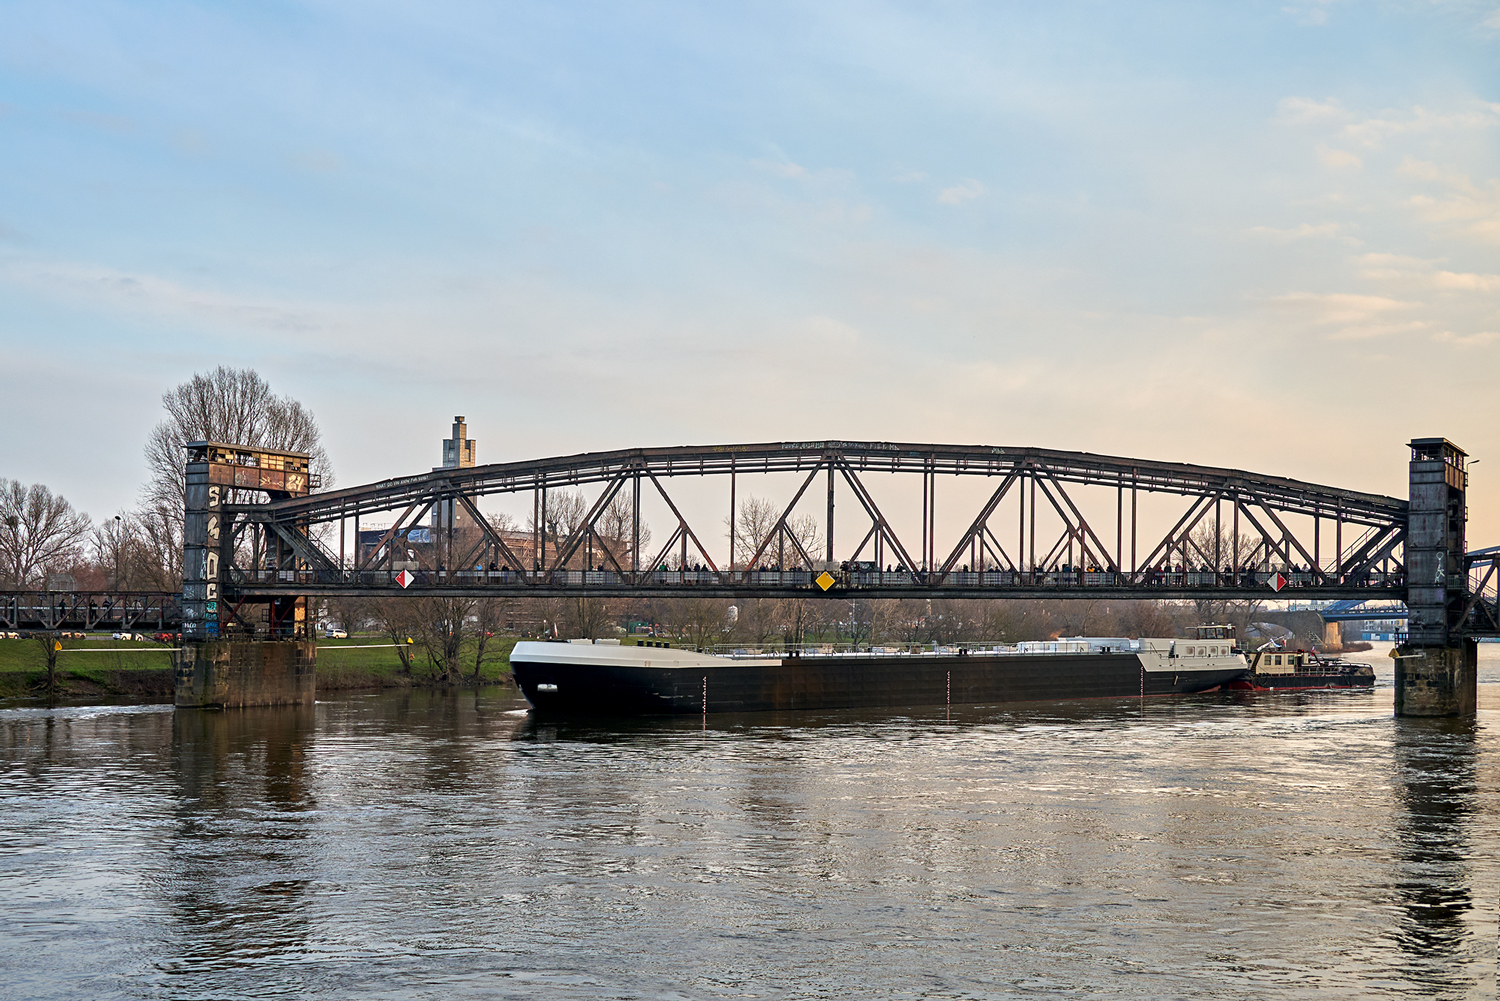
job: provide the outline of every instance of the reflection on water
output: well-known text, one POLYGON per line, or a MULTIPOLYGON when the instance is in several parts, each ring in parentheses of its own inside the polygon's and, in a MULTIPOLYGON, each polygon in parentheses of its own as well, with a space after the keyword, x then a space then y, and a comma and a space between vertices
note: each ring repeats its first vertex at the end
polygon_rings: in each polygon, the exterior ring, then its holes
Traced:
POLYGON ((186 712, 173 715, 172 774, 177 786, 171 851, 164 861, 163 892, 179 934, 176 954, 164 954, 155 965, 161 971, 234 969, 304 950, 312 930, 306 896, 308 878, 298 875, 309 847, 306 817, 318 808, 307 771, 314 738, 315 712, 313 705, 223 712, 186 712))
POLYGON ((1474 852, 1470 823, 1477 802, 1476 731, 1472 720, 1401 720, 1395 743, 1395 771, 1402 808, 1397 825, 1401 859, 1396 885, 1404 917, 1393 929, 1394 938, 1409 958, 1413 982, 1432 988, 1449 986, 1451 965, 1464 954, 1472 934, 1471 913, 1474 908, 1474 875, 1470 862, 1474 852))
POLYGON ((1394 721, 1389 690, 969 708, 899 716, 863 712, 616 721, 536 720, 503 694, 406 692, 335 699, 300 709, 175 713, 164 707, 0 711, 1 997, 1032 997, 1493 997, 1500 820, 1500 686, 1483 685, 1478 722, 1394 721))

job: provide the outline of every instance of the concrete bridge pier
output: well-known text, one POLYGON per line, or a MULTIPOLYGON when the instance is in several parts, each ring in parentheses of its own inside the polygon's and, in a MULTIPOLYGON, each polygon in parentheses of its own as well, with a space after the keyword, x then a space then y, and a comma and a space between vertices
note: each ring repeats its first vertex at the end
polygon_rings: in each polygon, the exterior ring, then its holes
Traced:
POLYGON ((186 644, 175 656, 175 706, 179 708, 233 708, 255 706, 312 705, 315 695, 316 643, 305 640, 221 640, 186 644))
POLYGON ((1396 649, 1395 696, 1395 712, 1397 716, 1420 717, 1449 717, 1474 715, 1477 707, 1477 641, 1465 639, 1458 647, 1426 648, 1403 645, 1396 649))

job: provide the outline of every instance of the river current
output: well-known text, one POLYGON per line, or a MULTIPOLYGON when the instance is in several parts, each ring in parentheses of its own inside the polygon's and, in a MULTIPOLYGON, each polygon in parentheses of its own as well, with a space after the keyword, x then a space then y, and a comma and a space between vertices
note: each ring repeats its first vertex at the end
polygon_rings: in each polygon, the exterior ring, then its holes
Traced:
POLYGON ((1388 661, 1375 691, 1063 703, 896 714, 787 714, 561 725, 535 722, 511 693, 407 691, 326 698, 305 709, 175 713, 165 706, 0 709, 0 998, 1078 998, 1495 997, 1500 885, 1500 645, 1482 647, 1479 718, 1469 721, 1394 720, 1388 661))

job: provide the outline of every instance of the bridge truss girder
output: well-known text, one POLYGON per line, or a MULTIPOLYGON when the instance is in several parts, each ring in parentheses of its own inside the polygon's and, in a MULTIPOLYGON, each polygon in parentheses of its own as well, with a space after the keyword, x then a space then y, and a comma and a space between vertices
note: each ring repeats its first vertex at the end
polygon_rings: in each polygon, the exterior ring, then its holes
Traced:
MULTIPOLYGON (((424 588, 451 594, 470 586, 439 575, 439 568, 476 566, 503 571, 522 594, 577 594, 556 573, 597 567, 616 575, 612 593, 708 593, 696 585, 664 585, 647 578, 668 559, 704 565, 716 596, 764 594, 747 572, 768 567, 834 565, 834 487, 854 496, 867 527, 857 548, 841 553, 844 562, 893 563, 916 574, 912 583, 859 588, 885 595, 1037 596, 1036 575, 1068 567, 1096 568, 1109 584, 1078 587, 1079 596, 1163 597, 1161 566, 1214 567, 1217 582, 1190 589, 1195 596, 1243 597, 1247 570, 1300 567, 1307 576, 1306 597, 1352 597, 1400 587, 1407 504, 1402 500, 1236 470, 1030 448, 843 442, 816 442, 626 450, 440 471, 267 504, 225 506, 234 531, 274 539, 298 557, 297 574, 230 566, 226 591, 243 597, 382 590, 359 581, 388 574, 398 545, 434 510, 462 510, 479 532, 468 540, 440 537, 431 552, 413 551, 424 588), (735 478, 768 473, 797 473, 799 485, 765 535, 748 541, 753 554, 742 566, 735 558, 735 478), (720 563, 667 487, 673 477, 724 476, 729 480, 730 560, 720 563), (938 548, 937 483, 944 476, 981 477, 993 483, 952 547, 938 548), (878 474, 905 474, 922 478, 922 512, 915 536, 897 530, 870 478, 878 474), (528 546, 494 529, 475 501, 483 496, 531 493, 534 517, 528 546), (567 536, 548 538, 547 491, 598 484, 599 494, 567 536), (827 482, 826 549, 810 553, 791 523, 821 473, 827 482), (642 490, 655 494, 670 512, 671 530, 653 560, 642 561, 640 523, 642 490), (1141 493, 1180 496, 1187 507, 1163 535, 1140 531, 1136 502, 1141 493), (401 512, 368 554, 342 555, 345 524, 379 513, 401 512), (1114 491, 1114 527, 1092 520, 1073 494, 1079 488, 1114 491), (960 588, 954 576, 982 566, 1011 571, 1011 587, 960 588), (601 531, 601 520, 620 497, 628 497, 632 531, 624 540, 601 531), (317 529, 337 522, 341 553, 335 555, 316 542, 317 529), (1019 518, 1009 529, 995 525, 996 511, 1012 497, 1019 518), (1323 542, 1325 524, 1333 532, 1331 553, 1323 542)), ((809 585, 800 595, 824 593, 809 585)))
POLYGON ((1472 636, 1500 636, 1500 546, 1468 554, 1466 566, 1469 582, 1469 598, 1461 619, 1465 626, 1465 632, 1472 636))

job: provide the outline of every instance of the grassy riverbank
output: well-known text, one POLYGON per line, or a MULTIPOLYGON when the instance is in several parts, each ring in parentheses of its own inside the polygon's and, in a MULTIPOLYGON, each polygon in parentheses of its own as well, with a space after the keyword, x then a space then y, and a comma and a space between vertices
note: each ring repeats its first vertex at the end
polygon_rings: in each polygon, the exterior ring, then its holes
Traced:
MULTIPOLYGON (((170 698, 173 692, 172 649, 161 643, 88 640, 63 640, 57 663, 60 695, 70 698, 170 698)), ((317 686, 321 691, 402 687, 423 687, 436 684, 434 669, 418 644, 411 646, 411 673, 404 672, 398 652, 386 637, 357 636, 344 640, 323 640, 318 643, 317 686)), ((35 696, 46 688, 46 658, 42 645, 36 639, 0 640, 0 699, 35 696)), ((484 661, 476 683, 473 669, 474 643, 468 642, 462 652, 465 683, 487 685, 510 683, 508 656, 517 637, 493 637, 487 644, 484 661)))

